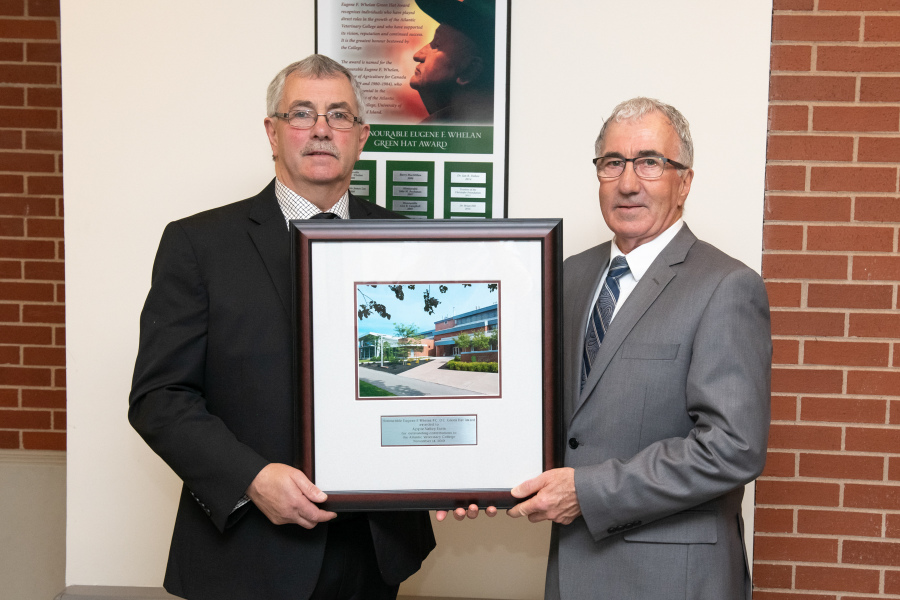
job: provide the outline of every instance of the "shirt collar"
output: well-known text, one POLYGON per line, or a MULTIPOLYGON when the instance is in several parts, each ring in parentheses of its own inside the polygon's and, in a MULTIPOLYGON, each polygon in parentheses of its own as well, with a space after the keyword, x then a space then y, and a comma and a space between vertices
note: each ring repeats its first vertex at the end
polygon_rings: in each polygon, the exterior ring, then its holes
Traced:
POLYGON ((683 219, 679 219, 651 241, 639 246, 626 255, 619 249, 614 240, 611 245, 611 261, 617 256, 625 256, 631 273, 635 280, 639 281, 656 258, 681 229, 683 225, 683 219))
MULTIPOLYGON (((276 178, 275 189, 275 195, 282 213, 287 224, 292 219, 308 219, 317 214, 323 212, 313 204, 286 186, 276 178)), ((349 219, 349 192, 345 192, 341 197, 328 211, 343 219, 349 219)))

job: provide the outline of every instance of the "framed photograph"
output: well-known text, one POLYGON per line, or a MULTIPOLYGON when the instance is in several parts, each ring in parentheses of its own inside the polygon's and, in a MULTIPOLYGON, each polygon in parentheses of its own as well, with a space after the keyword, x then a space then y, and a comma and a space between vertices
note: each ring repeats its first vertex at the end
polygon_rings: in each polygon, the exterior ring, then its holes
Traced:
POLYGON ((330 510, 394 510, 451 509, 472 504, 507 508, 519 502, 508 493, 515 485, 557 465, 561 457, 559 415, 562 223, 555 219, 500 219, 496 220, 291 220, 297 419, 296 465, 329 496, 323 507, 330 510))

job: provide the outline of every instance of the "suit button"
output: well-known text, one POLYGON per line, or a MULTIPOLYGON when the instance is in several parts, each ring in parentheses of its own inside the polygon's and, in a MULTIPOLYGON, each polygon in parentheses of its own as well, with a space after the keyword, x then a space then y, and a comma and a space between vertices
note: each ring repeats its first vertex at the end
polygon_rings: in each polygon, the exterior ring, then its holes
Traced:
POLYGON ((570 448, 574 450, 575 448, 576 450, 579 445, 579 443, 576 438, 573 437, 568 440, 568 444, 570 448))

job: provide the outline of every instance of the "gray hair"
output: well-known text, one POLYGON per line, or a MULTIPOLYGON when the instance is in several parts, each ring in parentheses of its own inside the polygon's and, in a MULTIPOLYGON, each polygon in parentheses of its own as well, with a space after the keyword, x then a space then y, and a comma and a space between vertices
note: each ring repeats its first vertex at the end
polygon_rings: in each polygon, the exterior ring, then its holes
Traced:
POLYGON ((679 111, 672 106, 655 99, 643 97, 637 97, 625 101, 617 105, 610 116, 604 123, 595 143, 595 155, 600 157, 605 134, 610 123, 632 120, 638 120, 647 114, 654 112, 660 113, 668 119, 680 139, 681 145, 680 155, 677 160, 688 168, 692 167, 694 158, 693 145, 688 121, 679 111))
POLYGON ((366 110, 363 95, 357 81, 351 72, 341 64, 324 55, 318 54, 313 54, 299 61, 292 63, 280 71, 270 83, 267 90, 267 115, 270 117, 274 116, 282 99, 285 82, 288 76, 295 73, 302 77, 313 78, 324 78, 337 77, 342 75, 348 78, 355 97, 358 109, 360 123, 365 123, 365 114, 366 110))

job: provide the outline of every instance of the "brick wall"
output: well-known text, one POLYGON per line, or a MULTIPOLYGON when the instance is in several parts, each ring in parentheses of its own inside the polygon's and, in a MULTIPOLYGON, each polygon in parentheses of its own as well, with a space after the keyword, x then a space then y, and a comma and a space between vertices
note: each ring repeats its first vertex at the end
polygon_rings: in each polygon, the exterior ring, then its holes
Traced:
POLYGON ((59 15, 59 0, 0 0, 0 449, 28 449, 65 450, 66 423, 62 163, 59 15))
POLYGON ((770 117, 764 235, 763 273, 770 295, 774 336, 773 415, 768 463, 757 489, 754 600, 824 600, 900 598, 900 312, 898 308, 900 201, 898 174, 900 159, 900 0, 774 0, 770 117))

